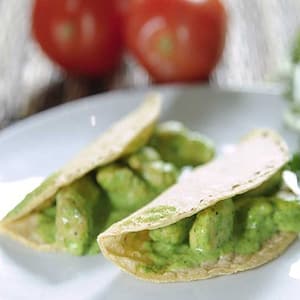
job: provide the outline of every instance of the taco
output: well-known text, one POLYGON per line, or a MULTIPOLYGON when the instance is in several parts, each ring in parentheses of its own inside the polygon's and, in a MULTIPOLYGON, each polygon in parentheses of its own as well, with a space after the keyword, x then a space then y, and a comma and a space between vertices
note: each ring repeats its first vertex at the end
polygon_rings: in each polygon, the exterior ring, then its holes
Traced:
POLYGON ((164 192, 149 204, 121 221, 112 225, 109 229, 98 236, 98 242, 104 256, 116 264, 123 270, 141 279, 157 282, 189 281, 234 273, 257 267, 277 257, 295 240, 300 229, 300 201, 287 201, 279 196, 278 191, 281 187, 281 174, 289 158, 288 148, 279 135, 271 130, 261 129, 252 132, 242 139, 233 152, 227 154, 201 167, 196 168, 187 176, 164 192))
POLYGON ((63 167, 49 177, 37 188, 25 197, 0 223, 0 232, 9 236, 37 250, 67 252, 74 255, 83 255, 99 253, 99 249, 96 239, 97 235, 114 223, 129 215, 149 202, 171 185, 175 183, 184 166, 196 166, 206 162, 214 156, 214 149, 210 141, 200 135, 189 130, 177 122, 169 122, 157 125, 161 104, 159 95, 152 94, 139 108, 117 123, 63 167))

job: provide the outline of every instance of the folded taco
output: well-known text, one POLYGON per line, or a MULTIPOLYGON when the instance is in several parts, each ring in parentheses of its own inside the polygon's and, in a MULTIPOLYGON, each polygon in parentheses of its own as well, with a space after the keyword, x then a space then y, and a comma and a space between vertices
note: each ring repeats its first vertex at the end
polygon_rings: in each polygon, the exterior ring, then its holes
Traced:
POLYGON ((113 225, 106 231, 99 235, 98 242, 104 256, 112 261, 125 271, 141 279, 159 282, 189 281, 234 273, 257 267, 277 257, 295 240, 300 229, 300 201, 286 201, 278 194, 281 184, 281 173, 289 158, 287 146, 278 134, 269 130, 255 130, 248 135, 236 146, 235 150, 201 167, 196 168, 187 176, 160 195, 152 202, 123 220, 113 225))
POLYGON ((156 123, 159 116, 161 103, 158 95, 153 94, 135 111, 114 125, 94 142, 63 167, 45 180, 40 186, 25 197, 0 223, 0 232, 9 236, 35 249, 47 251, 58 251, 67 252, 74 255, 82 255, 98 253, 99 249, 96 239, 97 235, 115 222, 120 220, 145 205, 171 185, 175 183, 185 166, 193 167, 209 161, 214 155, 213 145, 204 137, 187 129, 181 124, 177 122, 169 122, 157 125, 156 123))

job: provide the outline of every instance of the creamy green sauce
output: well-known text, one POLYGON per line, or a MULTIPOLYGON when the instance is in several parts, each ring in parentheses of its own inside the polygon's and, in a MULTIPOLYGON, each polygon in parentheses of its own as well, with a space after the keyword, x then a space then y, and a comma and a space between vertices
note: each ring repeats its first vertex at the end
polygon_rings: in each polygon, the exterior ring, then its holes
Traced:
POLYGON ((149 257, 153 263, 149 265, 143 267, 145 271, 152 272, 156 272, 175 271, 181 269, 193 268, 199 266, 204 263, 212 263, 216 262, 221 255, 232 253, 233 249, 233 243, 229 242, 224 245, 216 251, 212 251, 209 253, 204 254, 198 251, 191 249, 188 243, 177 245, 153 242, 147 242, 146 246, 148 249, 149 257))
POLYGON ((55 241, 55 231, 56 233, 55 222, 56 208, 55 206, 51 206, 43 211, 43 212, 38 214, 38 219, 39 225, 37 230, 39 235, 45 243, 50 244, 54 243, 55 241))
MULTIPOLYGON (((135 152, 115 162, 102 167, 96 170, 58 191, 53 200, 52 208, 42 209, 38 214, 38 220, 37 233, 44 242, 50 244, 54 243, 60 248, 74 255, 96 254, 100 251, 96 241, 97 235, 116 222, 122 219, 151 201, 159 194, 175 183, 180 173, 180 167, 188 165, 198 165, 206 162, 212 158, 214 151, 212 144, 205 138, 195 133, 190 131, 177 121, 160 125, 152 137, 155 142, 155 147, 147 145, 141 148, 141 144, 146 144, 144 138, 133 141, 128 149, 135 152), (177 149, 173 154, 173 146, 177 149), (182 128, 178 130, 174 127, 182 128), (171 152, 172 157, 168 157, 171 152)), ((169 206, 162 206, 151 208, 142 215, 128 221, 133 224, 140 223, 151 223, 169 218, 175 215, 177 211, 175 207, 169 206)), ((57 173, 50 177, 38 188, 26 197, 24 201, 11 212, 11 216, 20 212, 30 205, 31 199, 35 198, 56 181, 57 173)))
POLYGON ((156 129, 154 134, 150 142, 150 145, 159 151, 161 156, 164 160, 172 163, 179 168, 189 165, 190 166, 196 166, 207 162, 213 158, 215 153, 214 147, 211 141, 197 132, 190 131, 181 123, 174 121, 170 121, 159 125, 156 129))
POLYGON ((299 233, 300 231, 300 208, 299 210, 300 202, 298 201, 285 201, 281 200, 277 197, 274 201, 275 207, 274 220, 277 225, 279 230, 281 231, 294 232, 299 233))
POLYGON ((202 211, 195 216, 160 229, 149 231, 149 240, 144 243, 144 251, 152 263, 141 266, 146 272, 161 272, 172 271, 200 266, 204 263, 214 263, 221 257, 227 254, 247 255, 255 253, 260 250, 264 243, 274 235, 280 231, 295 232, 300 232, 300 201, 288 202, 275 197, 252 197, 246 198, 229 199, 222 201, 213 206, 202 211), (189 226, 189 230, 185 230, 187 222, 193 222, 189 226))

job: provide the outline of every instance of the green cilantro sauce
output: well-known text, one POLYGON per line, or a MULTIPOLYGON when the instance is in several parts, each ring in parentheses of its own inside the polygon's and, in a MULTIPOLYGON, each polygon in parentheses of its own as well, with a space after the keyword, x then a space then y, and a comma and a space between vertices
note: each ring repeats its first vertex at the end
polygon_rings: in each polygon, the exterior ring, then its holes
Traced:
MULTIPOLYGON (((101 167, 64 188, 60 189, 56 195, 51 207, 44 209, 37 213, 38 217, 37 234, 47 244, 55 244, 60 248, 74 255, 90 255, 98 253, 99 249, 96 239, 97 235, 102 232, 114 223, 122 219, 151 201, 159 194, 175 183, 180 173, 182 166, 191 165, 197 165, 207 162, 213 157, 214 149, 210 141, 196 133, 190 131, 178 122, 160 124, 152 137, 155 142, 155 147, 145 146, 132 154, 106 166, 101 167), (181 150, 169 157, 168 153, 172 153, 174 146, 181 150)), ((130 220, 130 222, 151 222, 168 218, 176 213, 176 208, 171 206, 162 206, 157 208, 149 209, 143 216, 130 220)), ((50 177, 38 188, 26 197, 8 216, 13 216, 24 209, 34 196, 43 192, 47 187, 55 182, 58 174, 54 174, 50 177)), ((144 139, 139 139, 130 145, 130 149, 140 148, 140 143, 145 144, 144 139)), ((190 222, 186 222, 184 232, 188 231, 190 222)))
MULTIPOLYGON (((204 263, 212 263, 217 261, 221 257, 227 254, 247 255, 255 253, 260 250, 264 243, 268 240, 275 234, 281 231, 294 232, 300 232, 300 201, 289 202, 275 197, 237 197, 234 199, 229 199, 221 201, 215 205, 200 212, 195 216, 180 221, 169 226, 149 231, 149 238, 144 244, 144 250, 151 262, 150 264, 141 266, 146 272, 162 272, 195 267, 200 266, 204 263)), ((270 185, 264 185, 269 189, 270 185)))
POLYGON ((55 242, 55 222, 56 208, 55 206, 51 206, 43 211, 43 212, 38 214, 38 221, 39 225, 37 229, 39 235, 45 243, 51 244, 55 242))

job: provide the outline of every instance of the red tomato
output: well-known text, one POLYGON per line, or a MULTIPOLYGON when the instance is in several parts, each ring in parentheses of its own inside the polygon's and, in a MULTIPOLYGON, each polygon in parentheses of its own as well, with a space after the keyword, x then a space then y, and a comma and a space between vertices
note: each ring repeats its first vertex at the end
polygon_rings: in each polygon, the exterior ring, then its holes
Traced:
POLYGON ((127 15, 129 7, 131 0, 114 0, 116 1, 116 5, 118 10, 123 18, 125 18, 127 15))
POLYGON ((35 37, 46 54, 53 60, 65 69, 75 74, 92 75, 103 75, 111 71, 117 66, 120 61, 122 50, 122 44, 120 18, 113 0, 36 0, 33 7, 32 30, 35 37))
POLYGON ((123 25, 126 24, 126 19, 127 21, 129 7, 130 3, 133 0, 115 0, 116 5, 117 9, 118 12, 121 18, 121 27, 123 37, 125 33, 125 28, 127 28, 123 25))
POLYGON ((219 0, 133 0, 130 4, 128 15, 126 33, 126 41, 128 47, 157 82, 188 81, 207 78, 216 65, 221 55, 224 45, 227 19, 224 7, 219 0))

